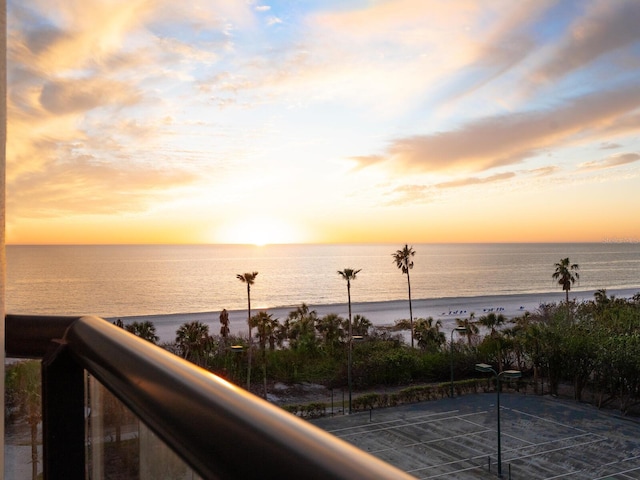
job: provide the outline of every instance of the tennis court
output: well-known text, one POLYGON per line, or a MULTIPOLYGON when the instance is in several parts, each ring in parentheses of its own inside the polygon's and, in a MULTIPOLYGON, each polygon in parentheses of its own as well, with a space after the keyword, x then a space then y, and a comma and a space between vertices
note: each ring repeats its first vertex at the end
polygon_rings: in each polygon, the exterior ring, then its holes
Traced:
MULTIPOLYGON (((504 478, 529 479, 640 479, 640 425, 638 419, 623 417, 611 411, 599 410, 589 405, 547 397, 501 393, 501 433, 502 471, 504 478)), ((314 424, 421 479, 464 479, 495 478, 497 471, 497 425, 495 392, 461 397, 354 414, 347 416, 340 415, 314 420, 314 424)))

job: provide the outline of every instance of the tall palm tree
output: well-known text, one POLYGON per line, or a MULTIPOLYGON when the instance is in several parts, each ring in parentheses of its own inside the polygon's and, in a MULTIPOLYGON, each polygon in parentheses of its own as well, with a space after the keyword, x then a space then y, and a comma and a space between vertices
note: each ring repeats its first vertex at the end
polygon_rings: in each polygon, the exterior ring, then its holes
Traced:
POLYGON ((411 347, 414 348, 414 334, 413 321, 412 306, 411 293, 410 276, 409 272, 414 266, 412 258, 415 254, 413 247, 409 247, 406 243, 404 248, 397 251, 392 255, 397 267, 401 269, 402 273, 407 275, 409 305, 410 313, 411 347))
POLYGON ((569 292, 572 286, 579 277, 579 264, 571 264, 568 257, 555 264, 555 271, 552 276, 553 280, 558 280, 558 283, 566 293, 566 303, 569 304, 569 292))
POLYGON ((247 390, 250 390, 251 374, 252 352, 251 308, 250 293, 250 289, 251 285, 253 285, 258 274, 258 272, 250 272, 252 273, 237 274, 237 278, 243 283, 247 284, 248 312, 248 321, 249 337, 248 356, 247 379, 247 390))
POLYGON ((361 271, 361 269, 355 270, 350 268, 346 268, 342 271, 336 272, 347 282, 348 302, 348 376, 349 404, 349 415, 352 411, 352 358, 353 338, 352 325, 351 304, 350 293, 351 281, 356 279, 357 274, 361 271))

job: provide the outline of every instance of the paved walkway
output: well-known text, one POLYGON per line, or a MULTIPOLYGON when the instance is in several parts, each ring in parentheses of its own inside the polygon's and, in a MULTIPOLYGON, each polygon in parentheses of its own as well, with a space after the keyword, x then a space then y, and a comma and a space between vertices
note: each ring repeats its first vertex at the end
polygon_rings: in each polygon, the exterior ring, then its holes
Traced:
MULTIPOLYGON (((494 479, 497 473, 497 425, 495 392, 467 396, 354 414, 322 418, 311 421, 316 425, 421 479, 494 479)), ((501 393, 502 470, 504 478, 523 479, 614 479, 619 480, 640 479, 640 424, 638 420, 571 401, 537 396, 501 393)))

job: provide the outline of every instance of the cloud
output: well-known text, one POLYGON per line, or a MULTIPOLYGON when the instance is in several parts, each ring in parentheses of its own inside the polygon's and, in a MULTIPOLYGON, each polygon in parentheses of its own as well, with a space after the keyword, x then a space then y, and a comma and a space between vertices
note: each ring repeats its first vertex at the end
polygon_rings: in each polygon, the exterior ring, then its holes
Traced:
POLYGON ((472 177, 455 180, 447 182, 442 182, 435 185, 435 187, 440 188, 454 188, 466 186, 484 184, 497 182, 506 180, 514 178, 517 175, 513 172, 507 172, 503 173, 497 174, 484 178, 472 177))
POLYGON ((634 163, 640 160, 640 154, 636 153, 628 153, 624 154, 618 154, 607 157, 601 160, 586 162, 578 166, 580 169, 588 171, 606 169, 634 163))
POLYGON ((640 2, 634 1, 621 1, 601 0, 593 3, 586 16, 577 19, 571 27, 567 35, 546 62, 538 68, 534 75, 552 81, 582 67, 611 52, 632 44, 640 40, 640 29, 637 24, 640 17, 640 2))
POLYGON ((268 26, 272 26, 277 24, 281 24, 282 22, 283 21, 279 18, 275 16, 269 16, 267 19, 267 24, 268 26))
POLYGON ((400 206, 408 204, 425 203, 431 201, 433 194, 433 188, 425 185, 404 185, 395 188, 390 192, 385 195, 393 198, 385 202, 384 206, 400 206))
POLYGON ((559 167, 555 166, 544 166, 546 167, 542 167, 535 169, 530 170, 526 173, 528 173, 536 177, 542 177, 551 175, 559 171, 559 167))
POLYGON ((351 157, 351 159, 356 161, 357 169, 365 168, 369 166, 378 164, 385 161, 386 157, 382 155, 367 155, 365 156, 359 156, 351 157))
POLYGON ((55 217, 90 213, 95 214, 111 214, 142 211, 178 188, 192 184, 197 180, 197 176, 184 169, 168 169, 130 162, 115 164, 100 161, 88 156, 76 156, 70 161, 61 161, 48 165, 45 170, 32 172, 22 175, 8 186, 8 201, 7 210, 13 216, 27 218, 55 217))
MULTIPOLYGON (((640 86, 632 85, 625 88, 588 94, 570 99, 554 108, 494 116, 464 123, 460 128, 443 132, 399 138, 391 141, 384 155, 394 169, 406 172, 479 172, 489 170, 496 167, 518 163, 544 149, 576 141, 578 137, 598 136, 615 121, 640 106, 640 86)), ((363 167, 372 156, 352 157, 363 167)))
POLYGON ((40 96, 41 105, 52 114, 61 115, 76 112, 84 112, 107 104, 125 106, 134 104, 140 101, 141 95, 125 83, 92 78, 79 80, 61 80, 44 83, 40 96))

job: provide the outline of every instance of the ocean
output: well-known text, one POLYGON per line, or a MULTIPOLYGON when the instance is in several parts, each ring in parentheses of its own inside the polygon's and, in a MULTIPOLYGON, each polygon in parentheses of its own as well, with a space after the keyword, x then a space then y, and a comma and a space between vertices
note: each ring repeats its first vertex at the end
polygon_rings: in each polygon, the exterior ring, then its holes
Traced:
MULTIPOLYGON (((251 289, 252 309, 298 306, 303 302, 312 305, 346 304, 346 284, 336 272, 346 268, 361 269, 351 287, 351 302, 390 302, 407 299, 407 279, 393 263, 392 253, 404 246, 392 244, 344 245, 183 245, 7 246, 7 275, 6 304, 8 313, 67 315, 95 314, 106 318, 211 312, 247 309, 247 287, 236 278, 236 274, 257 271, 258 275, 251 289)), ((551 278, 556 262, 566 257, 580 266, 580 278, 571 293, 599 289, 640 291, 640 243, 585 243, 533 244, 415 244, 414 268, 410 272, 412 296, 416 300, 539 294, 562 291, 551 278)))

